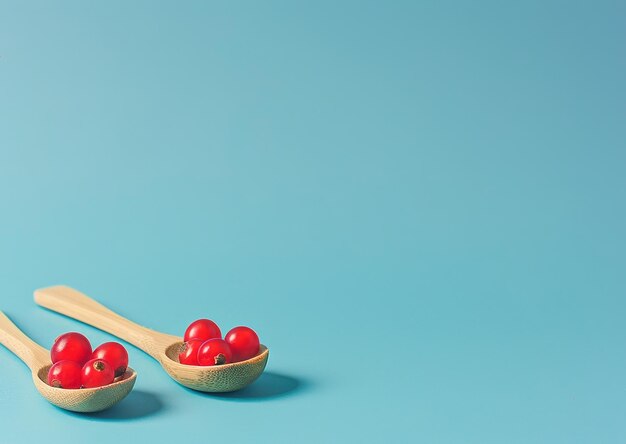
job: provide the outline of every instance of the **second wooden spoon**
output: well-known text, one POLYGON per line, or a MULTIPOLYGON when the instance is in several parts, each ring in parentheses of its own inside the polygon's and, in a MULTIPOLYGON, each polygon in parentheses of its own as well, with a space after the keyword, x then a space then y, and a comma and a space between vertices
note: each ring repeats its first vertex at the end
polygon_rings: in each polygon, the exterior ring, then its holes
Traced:
POLYGON ((53 387, 47 384, 48 370, 52 364, 49 351, 45 349, 24 334, 5 314, 0 311, 0 343, 20 358, 31 370, 33 383, 41 395, 54 405, 67 410, 84 413, 101 411, 109 408, 118 403, 128 395, 134 386, 137 375, 135 371, 129 368, 120 380, 106 386, 95 388, 67 389, 53 387))
POLYGON ((216 366, 190 366, 179 363, 178 358, 184 338, 155 331, 137 324, 117 314, 80 292, 67 286, 53 286, 34 291, 34 300, 39 305, 105 331, 134 345, 156 359, 174 380, 186 387, 203 392, 230 392, 244 388, 259 377, 267 364, 269 350, 263 344, 256 356, 244 361, 216 366))

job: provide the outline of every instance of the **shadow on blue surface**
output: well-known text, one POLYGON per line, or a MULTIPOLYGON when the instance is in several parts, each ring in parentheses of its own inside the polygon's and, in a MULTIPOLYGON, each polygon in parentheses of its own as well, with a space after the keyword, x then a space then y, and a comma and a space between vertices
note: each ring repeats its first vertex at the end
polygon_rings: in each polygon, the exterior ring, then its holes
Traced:
POLYGON ((187 389, 186 390, 191 393, 212 398, 244 402, 256 402, 291 396, 308 390, 311 386, 311 382, 304 379, 273 372, 264 372, 259 379, 249 386, 239 391, 227 393, 205 393, 187 389))
POLYGON ((163 409, 163 404, 159 397, 152 393, 140 390, 133 390, 127 397, 118 404, 107 410, 100 412, 87 414, 81 413, 76 413, 60 409, 58 409, 73 417, 96 421, 120 421, 135 420, 154 415, 163 409))

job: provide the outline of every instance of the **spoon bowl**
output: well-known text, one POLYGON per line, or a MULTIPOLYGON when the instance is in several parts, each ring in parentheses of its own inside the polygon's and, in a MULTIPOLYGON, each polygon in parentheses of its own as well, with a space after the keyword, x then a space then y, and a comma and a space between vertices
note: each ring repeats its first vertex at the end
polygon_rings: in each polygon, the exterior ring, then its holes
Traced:
POLYGON ((134 345, 156 359, 173 380, 186 387, 203 392, 230 392, 242 389, 256 380, 264 370, 269 356, 269 349, 262 344, 257 355, 247 360, 218 366, 193 366, 181 364, 178 359, 184 338, 159 332, 139 325, 121 316, 80 292, 67 286, 55 286, 34 291, 35 302, 39 305, 105 331, 134 345))
POLYGON ((160 358, 161 365, 171 377, 183 386, 196 390, 208 392, 230 392, 242 389, 250 384, 260 376, 266 365, 269 352, 266 346, 261 345, 259 352, 256 356, 244 361, 216 366, 192 366, 179 363, 178 356, 183 345, 183 341, 178 341, 166 347, 160 358))
POLYGON ((35 386, 41 395, 45 398, 52 404, 64 409, 76 412, 87 413, 105 410, 115 405, 127 396, 134 386, 137 374, 134 370, 128 368, 125 374, 118 381, 103 387, 91 388, 86 388, 71 390, 53 387, 46 383, 48 370, 52 364, 48 364, 40 368, 37 372, 32 375, 35 386))
POLYGON ((109 408, 118 403, 128 395, 134 386, 138 374, 129 367, 126 372, 118 381, 103 387, 75 389, 64 389, 50 386, 46 383, 48 371, 52 364, 49 358, 49 352, 29 338, 12 323, 4 313, 0 312, 0 343, 19 357, 31 370, 33 383, 40 394, 52 404, 63 409, 83 413, 98 412, 109 408))

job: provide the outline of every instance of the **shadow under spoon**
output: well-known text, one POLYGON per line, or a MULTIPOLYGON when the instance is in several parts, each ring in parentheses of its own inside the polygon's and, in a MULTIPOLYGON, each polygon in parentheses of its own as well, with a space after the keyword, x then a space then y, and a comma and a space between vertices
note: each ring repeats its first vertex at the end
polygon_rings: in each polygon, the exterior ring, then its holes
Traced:
POLYGON ((258 355, 245 361, 215 366, 192 366, 179 363, 178 358, 184 338, 159 332, 139 325, 121 316, 80 292, 67 286, 54 286, 34 291, 34 300, 39 305, 105 331, 130 343, 148 354, 158 361, 170 377, 185 387, 204 392, 232 392, 248 386, 261 375, 267 363, 269 352, 268 348, 261 344, 258 355))
POLYGON ((48 371, 52 363, 49 358, 49 351, 33 341, 20 330, 4 313, 0 311, 0 343, 17 356, 30 368, 34 385, 41 395, 54 405, 66 410, 84 413, 101 411, 109 408, 121 401, 130 393, 134 385, 137 373, 129 367, 121 380, 105 386, 96 388, 66 389, 54 387, 47 384, 48 371))

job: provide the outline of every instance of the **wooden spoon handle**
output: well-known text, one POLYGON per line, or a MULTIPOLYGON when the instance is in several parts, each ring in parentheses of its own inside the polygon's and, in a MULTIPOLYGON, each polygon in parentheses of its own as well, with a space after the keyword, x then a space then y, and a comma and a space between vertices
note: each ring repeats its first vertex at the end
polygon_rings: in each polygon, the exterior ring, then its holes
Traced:
POLYGON ((163 349, 165 344, 174 342, 176 337, 157 332, 137 324, 121 316, 80 292, 67 286, 54 286, 36 290, 34 294, 34 300, 39 305, 105 331, 130 343, 156 358, 163 349))
POLYGON ((33 371, 37 370, 44 365, 49 362, 49 352, 44 348, 32 340, 21 331, 4 313, 0 311, 0 343, 16 355, 33 371))

